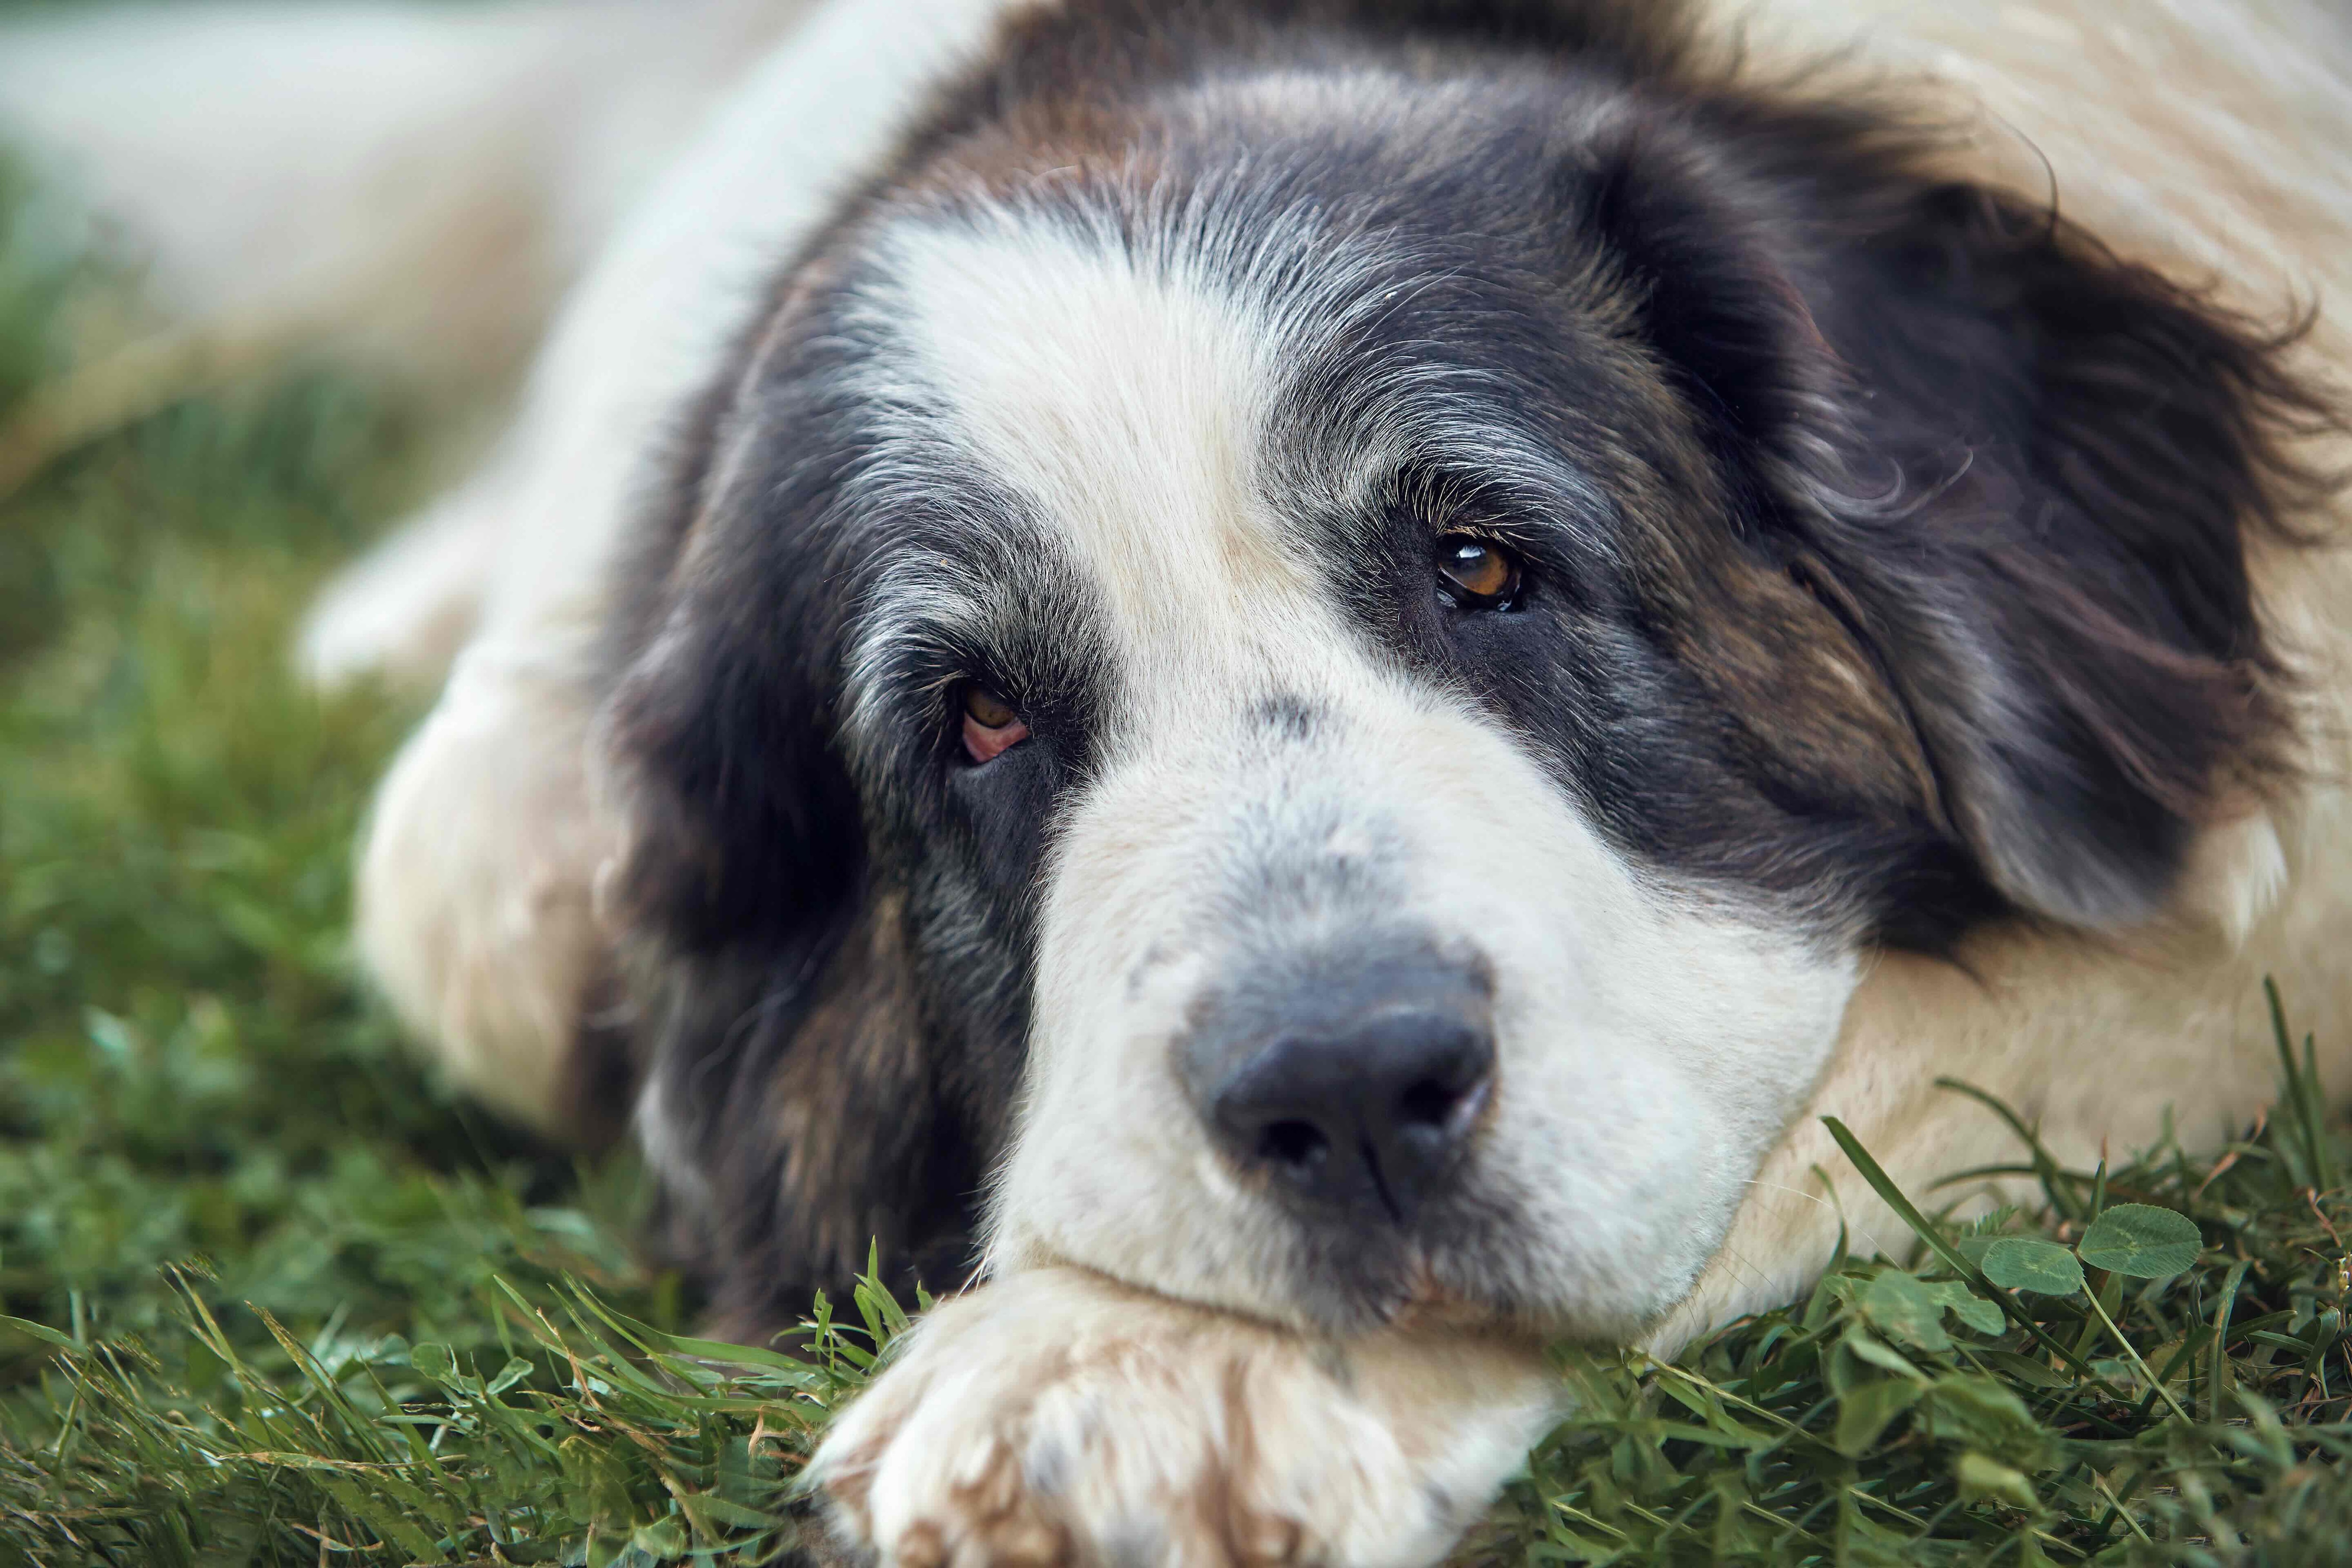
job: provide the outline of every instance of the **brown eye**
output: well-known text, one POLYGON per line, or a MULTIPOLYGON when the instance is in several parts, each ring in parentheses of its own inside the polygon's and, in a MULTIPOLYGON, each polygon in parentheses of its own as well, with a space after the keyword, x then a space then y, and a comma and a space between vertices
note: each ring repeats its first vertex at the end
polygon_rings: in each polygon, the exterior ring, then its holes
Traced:
POLYGON ((1494 607, 1507 603, 1517 594, 1521 571, 1516 557, 1502 546, 1475 535, 1454 534, 1443 537, 1437 545, 1437 565, 1448 595, 1465 607, 1494 607))
POLYGON ((967 753, 974 763, 985 763, 1028 736, 1030 731, 1014 710, 995 692, 975 684, 964 688, 962 737, 967 753))

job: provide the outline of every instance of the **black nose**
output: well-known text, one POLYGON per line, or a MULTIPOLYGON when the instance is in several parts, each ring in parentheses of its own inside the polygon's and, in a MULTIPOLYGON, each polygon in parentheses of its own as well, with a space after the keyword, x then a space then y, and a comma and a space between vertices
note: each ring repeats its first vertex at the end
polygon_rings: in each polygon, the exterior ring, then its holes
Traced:
POLYGON ((1454 1174, 1491 1088, 1495 1061, 1489 989, 1482 974, 1459 965, 1407 962, 1301 987, 1276 1004, 1219 1009, 1223 1016, 1187 1044, 1187 1075, 1205 1119, 1226 1154, 1248 1170, 1263 1172, 1289 1201, 1303 1207, 1405 1221, 1454 1174))

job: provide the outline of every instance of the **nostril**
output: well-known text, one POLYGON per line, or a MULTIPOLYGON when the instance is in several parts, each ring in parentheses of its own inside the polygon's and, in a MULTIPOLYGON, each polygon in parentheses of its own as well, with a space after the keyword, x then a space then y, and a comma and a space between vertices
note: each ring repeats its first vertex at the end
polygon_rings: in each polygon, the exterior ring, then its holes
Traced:
POLYGON ((1260 1131, 1255 1150, 1261 1159, 1300 1172, 1310 1170, 1328 1157, 1330 1143, 1322 1131, 1312 1123, 1298 1120, 1283 1120, 1271 1122, 1260 1131))
POLYGON ((1444 1129, 1466 1096, 1466 1092, 1436 1079, 1423 1079, 1409 1086, 1398 1099, 1396 1111, 1400 1126, 1406 1128, 1444 1129))

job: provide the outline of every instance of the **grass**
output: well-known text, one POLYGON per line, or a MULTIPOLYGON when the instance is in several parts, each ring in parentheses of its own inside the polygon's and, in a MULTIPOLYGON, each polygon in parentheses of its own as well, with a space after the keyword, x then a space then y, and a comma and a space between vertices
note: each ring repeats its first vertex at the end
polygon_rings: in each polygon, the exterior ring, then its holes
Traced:
MULTIPOLYGON (((322 701, 286 676, 290 619, 322 574, 425 489, 448 432, 413 394, 293 366, 266 382, 184 399, 59 458, 0 507, 0 1564, 751 1563, 778 1559, 798 1537, 793 1482, 815 1431, 905 1319, 878 1289, 825 1310, 804 1360, 693 1341, 691 1292, 632 1253, 641 1181, 625 1159, 589 1168, 503 1130, 445 1093, 410 1061, 353 980, 343 937, 349 847, 369 784, 414 710, 379 692, 322 701)), ((1563 1352, 1582 1413, 1543 1444, 1464 1556, 1489 1563, 2352 1563, 2352 1365, 2344 1339, 2347 1143, 2283 1022, 2281 1101, 2263 1125, 2213 1160, 2162 1147, 2107 1172, 2062 1171, 2020 1130, 2018 1167, 2039 1181, 2039 1205, 1958 1227, 1922 1214, 1919 1255, 1900 1264, 1845 1258, 1810 1297, 1698 1344, 1675 1363, 1563 1352)), ((121 291, 61 219, 11 175, 0 190, 0 422, 121 322, 121 291)))

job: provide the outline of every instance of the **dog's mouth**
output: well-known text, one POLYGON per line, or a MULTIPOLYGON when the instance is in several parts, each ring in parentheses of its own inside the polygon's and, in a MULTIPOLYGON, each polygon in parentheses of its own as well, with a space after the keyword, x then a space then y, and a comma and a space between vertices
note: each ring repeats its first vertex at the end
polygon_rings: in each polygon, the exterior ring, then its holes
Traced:
MULTIPOLYGON (((1312 1336, 1341 1341, 1376 1333, 1526 1331, 1542 1328, 1549 1320, 1477 1269, 1404 1235, 1358 1237, 1333 1249, 1316 1238, 1296 1251, 1286 1290, 1273 1290, 1263 1302, 1247 1304, 1208 1299, 1205 1302, 1291 1327, 1312 1336), (1346 1266, 1336 1260, 1341 1252, 1352 1258, 1346 1266)), ((1028 1263, 1071 1263, 1068 1259, 1032 1254, 1028 1263)), ((1129 1280, 1131 1285, 1158 1289, 1150 1280, 1129 1280)))
POLYGON ((1387 1319, 1387 1326, 1403 1331, 1465 1331, 1494 1327, 1506 1316, 1490 1304, 1465 1294, 1456 1284, 1448 1280, 1422 1255, 1408 1260, 1402 1281, 1402 1294, 1387 1319))
POLYGON ((1426 1206, 1403 1224, 1387 1220, 1348 1226, 1296 1225, 1282 1282, 1293 1310, 1313 1330, 1342 1337, 1382 1330, 1478 1329, 1524 1325, 1544 1315, 1516 1286, 1506 1242, 1513 1225, 1501 1212, 1484 1213, 1470 1186, 1444 1202, 1426 1206))

